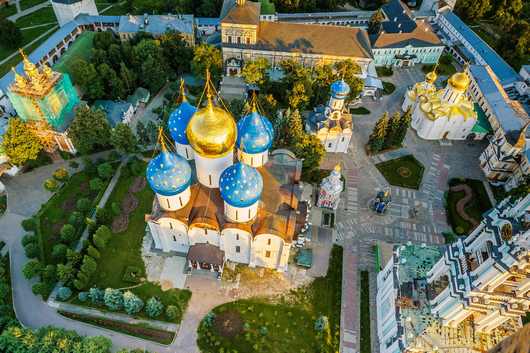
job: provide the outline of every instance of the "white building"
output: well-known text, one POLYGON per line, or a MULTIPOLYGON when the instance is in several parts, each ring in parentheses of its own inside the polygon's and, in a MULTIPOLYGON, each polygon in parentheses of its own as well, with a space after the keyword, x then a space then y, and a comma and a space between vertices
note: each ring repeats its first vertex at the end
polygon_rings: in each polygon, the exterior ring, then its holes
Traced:
POLYGON ((315 134, 322 143, 327 152, 347 153, 351 139, 353 126, 352 121, 352 115, 348 113, 345 103, 349 96, 350 92, 350 87, 344 80, 340 80, 333 83, 330 89, 331 93, 330 98, 326 106, 317 107, 308 118, 306 124, 306 130, 311 133, 315 134))
POLYGON ((326 208, 330 209, 335 210, 337 209, 340 201, 340 195, 343 191, 344 187, 341 175, 341 168, 339 164, 337 164, 334 169, 329 176, 323 179, 320 188, 317 201, 317 207, 326 208))
POLYGON ((530 154, 530 130, 528 126, 530 119, 520 103, 510 99, 496 75, 489 66, 477 65, 471 65, 468 70, 471 81, 468 93, 484 112, 492 128, 493 132, 488 145, 480 157, 480 165, 487 179, 493 184, 502 185, 509 190, 519 185, 526 175, 530 175, 530 166, 528 162, 530 154))
POLYGON ((74 20, 78 15, 83 14, 94 16, 98 16, 99 14, 94 0, 51 0, 52 7, 59 24, 61 27, 67 23, 74 20))
POLYGON ((477 122, 478 117, 473 104, 466 93, 470 80, 466 73, 456 73, 449 79, 445 88, 437 90, 433 83, 436 79, 436 74, 432 72, 426 76, 425 81, 415 85, 406 92, 402 107, 403 111, 411 110, 412 116, 411 126, 421 138, 429 140, 439 140, 443 139, 458 140, 463 140, 467 138, 482 138, 484 135, 479 135, 473 130, 477 122))
POLYGON ((300 221, 305 219, 305 215, 297 215, 298 204, 301 194, 301 188, 298 184, 302 164, 288 151, 276 151, 269 155, 273 137, 273 129, 268 119, 258 113, 255 107, 236 124, 230 113, 214 105, 208 91, 208 104, 195 112, 181 105, 190 104, 184 101, 171 116, 169 123, 170 132, 176 140, 177 153, 173 153, 164 148, 161 153, 150 162, 147 171, 147 179, 156 196, 152 214, 148 218, 148 236, 152 237, 152 247, 164 253, 186 256, 189 268, 222 272, 225 261, 229 261, 284 271, 287 267, 291 245, 301 227, 300 221), (239 161, 234 163, 234 153, 239 161), (193 153, 186 153, 189 147, 193 153))
POLYGON ((513 203, 506 199, 486 215, 479 226, 467 238, 461 238, 451 245, 443 246, 407 245, 395 246, 393 256, 377 277, 377 326, 381 353, 413 352, 476 353, 486 351, 521 327, 521 316, 530 311, 530 195, 513 203))

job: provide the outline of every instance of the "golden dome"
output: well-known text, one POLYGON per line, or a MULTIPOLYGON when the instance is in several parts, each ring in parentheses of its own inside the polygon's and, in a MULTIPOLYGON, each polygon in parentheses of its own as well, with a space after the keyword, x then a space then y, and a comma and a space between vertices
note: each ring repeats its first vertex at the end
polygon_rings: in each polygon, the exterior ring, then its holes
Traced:
POLYGON ((470 83, 470 80, 467 74, 463 72, 459 72, 452 75, 448 82, 455 89, 461 92, 465 92, 470 83))
POLYGON ((436 74, 435 70, 432 71, 426 74, 425 79, 426 82, 431 83, 431 84, 435 82, 437 78, 437 74, 436 74))
POLYGON ((236 141, 237 133, 236 123, 230 113, 214 105, 209 97, 207 106, 197 111, 191 118, 186 129, 186 134, 189 142, 194 151, 203 157, 212 158, 216 158, 224 156, 228 153, 233 150, 236 141))

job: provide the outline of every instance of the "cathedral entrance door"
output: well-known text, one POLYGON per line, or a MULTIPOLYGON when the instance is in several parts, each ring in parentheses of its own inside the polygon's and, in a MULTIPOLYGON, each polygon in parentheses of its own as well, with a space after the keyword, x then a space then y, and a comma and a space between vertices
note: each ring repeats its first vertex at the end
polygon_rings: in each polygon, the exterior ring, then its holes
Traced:
POLYGON ((447 139, 447 137, 449 133, 449 131, 446 131, 443 136, 442 138, 445 139, 447 139))

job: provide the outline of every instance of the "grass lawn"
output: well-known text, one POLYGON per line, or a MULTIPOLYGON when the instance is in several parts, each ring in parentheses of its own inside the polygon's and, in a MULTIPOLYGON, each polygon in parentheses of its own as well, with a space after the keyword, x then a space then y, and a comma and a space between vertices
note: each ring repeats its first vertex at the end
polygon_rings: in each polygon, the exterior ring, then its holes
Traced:
POLYGON ((388 95, 392 94, 395 90, 396 89, 395 85, 390 82, 384 81, 383 82, 383 95, 388 95))
POLYGON ((7 195, 1 195, 0 198, 0 216, 3 215, 6 210, 7 206, 7 195))
MULTIPOLYGON (((4 76, 11 68, 16 66, 21 60, 20 55, 16 55, 0 66, 0 77, 4 76)), ((31 53, 56 31, 51 31, 40 39, 24 50, 27 54, 31 53)), ((51 24, 50 27, 42 27, 35 29, 30 30, 28 31, 39 30, 43 33, 54 26, 51 24)), ((24 29, 23 34, 27 31, 24 29)), ((0 50, 1 53, 1 47, 0 50)))
POLYGON ((358 108, 354 108, 350 109, 350 113, 356 115, 366 115, 370 114, 370 110, 364 107, 356 107, 358 108))
POLYGON ((49 2, 45 0, 20 0, 20 4, 21 10, 25 10, 26 9, 45 2, 49 2))
MULTIPOLYGON (((453 179, 449 181, 450 187, 461 184, 465 184, 470 186, 472 190, 473 196, 465 207, 465 212, 470 216, 479 222, 480 222, 483 213, 489 210, 492 206, 482 181, 471 179, 453 179)), ((449 190, 447 194, 447 200, 446 204, 447 210, 448 220, 454 232, 458 235, 468 234, 472 230, 473 226, 471 223, 465 220, 456 212, 456 203, 466 195, 463 191, 456 192, 449 190)))
POLYGON ((16 25, 21 28, 39 25, 47 23, 56 23, 57 21, 55 15, 51 6, 48 6, 43 8, 28 15, 22 17, 16 20, 16 25))
MULTIPOLYGON (((151 212, 154 193, 146 186, 134 195, 139 201, 139 205, 129 216, 129 223, 126 231, 113 235, 106 248, 101 251, 101 256, 98 262, 97 272, 91 282, 91 286, 95 286, 99 288, 124 288, 134 286, 131 282, 123 279, 128 267, 136 267, 139 271, 138 278, 145 278, 145 266, 141 254, 141 249, 146 225, 144 215, 151 212)), ((177 324, 181 321, 183 313, 191 296, 191 291, 175 289, 162 291, 159 285, 148 282, 144 283, 130 290, 139 296, 145 301, 154 296, 159 298, 165 306, 174 304, 180 308, 181 314, 174 320, 177 324)), ((122 199, 129 194, 130 187, 136 177, 127 173, 122 173, 107 203, 107 207, 114 202, 121 204, 122 199)), ((137 316, 147 318, 146 313, 142 312, 137 316)), ((75 300, 75 304, 90 305, 75 300)), ((164 320, 163 314, 158 320, 164 320)))
POLYGON ((318 278, 308 286, 293 291, 275 303, 272 299, 256 298, 236 301, 216 307, 213 311, 213 315, 209 314, 202 321, 198 330, 199 337, 197 342, 202 353, 232 352, 236 351, 240 353, 261 352, 272 352, 279 353, 295 352, 338 351, 339 343, 340 319, 340 309, 342 270, 342 247, 334 246, 328 272, 325 277, 318 278), (326 316, 329 321, 329 332, 320 333, 315 328, 315 321, 322 316, 326 316), (326 339, 330 344, 325 344, 326 339))
POLYGON ((91 51, 93 47, 93 38, 96 32, 84 32, 78 37, 65 53, 52 68, 55 70, 63 73, 67 73, 71 75, 73 65, 77 60, 82 59, 88 62, 91 56, 91 51))
POLYGON ((122 322, 97 317, 82 315, 61 311, 58 313, 68 318, 108 329, 136 337, 153 341, 167 345, 173 341, 176 332, 165 331, 153 328, 149 326, 140 324, 129 324, 122 322))
MULTIPOLYGON (((46 26, 25 30, 21 30, 23 39, 20 47, 23 47, 39 36, 47 31, 55 25, 46 26)), ((14 49, 13 48, 9 48, 0 44, 0 61, 12 54, 17 52, 18 48, 14 49)), ((15 56, 19 58, 19 55, 15 56)))
MULTIPOLYGON (((127 14, 130 11, 127 11, 126 4, 122 3, 114 3, 112 7, 108 9, 108 10, 101 13, 102 15, 111 16, 118 16, 127 14)), ((109 5, 105 5, 101 7, 103 9, 105 8, 109 5)), ((98 10, 100 5, 98 5, 97 4, 98 10)))
POLYGON ((369 298, 370 294, 369 289, 369 275, 368 271, 361 271, 360 274, 361 287, 360 302, 360 352, 363 353, 371 353, 371 329, 370 308, 370 302, 369 298))
MULTIPOLYGON (((41 209, 36 217, 40 220, 40 226, 37 232, 41 247, 41 255, 42 259, 45 264, 56 263, 51 254, 53 246, 61 242, 60 235, 60 231, 63 225, 67 223, 71 212, 75 210, 77 200, 84 197, 89 198, 93 203, 93 208, 97 203, 99 196, 104 192, 99 192, 91 191, 89 187, 89 181, 91 178, 83 171, 72 175, 60 190, 55 193, 41 209)), ((82 232, 84 227, 78 227, 78 232, 82 232)))
POLYGON ((391 185, 415 189, 419 189, 422 179, 424 171, 424 167, 413 155, 407 155, 399 158, 390 160, 377 164, 376 167, 379 171, 391 185))

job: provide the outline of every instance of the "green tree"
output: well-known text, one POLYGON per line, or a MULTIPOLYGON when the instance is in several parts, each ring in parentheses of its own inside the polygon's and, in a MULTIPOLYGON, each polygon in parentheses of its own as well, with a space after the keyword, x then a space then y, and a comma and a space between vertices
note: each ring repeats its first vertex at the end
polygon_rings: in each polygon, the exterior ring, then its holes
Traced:
POLYGON ((60 231, 61 240, 66 243, 72 243, 75 239, 76 241, 76 230, 74 226, 70 224, 64 224, 60 231))
POLYGON ((141 311, 144 305, 143 301, 137 296, 133 293, 129 291, 126 291, 123 295, 123 305, 125 310, 127 314, 132 315, 137 313, 141 311))
POLYGON ((371 34, 375 34, 379 33, 381 26, 381 22, 384 21, 385 17, 380 7, 379 9, 374 12, 370 18, 368 25, 368 33, 371 34))
POLYGON ((16 48, 20 47, 23 39, 22 33, 15 23, 11 21, 6 18, 0 18, 0 43, 8 48, 16 48))
POLYGON ((325 151, 324 147, 319 139, 315 135, 309 134, 305 134, 302 139, 296 142, 293 147, 293 152, 299 159, 303 159, 303 173, 306 175, 310 175, 314 170, 319 168, 320 163, 324 155, 325 151))
POLYGON ((296 109, 300 108, 301 109, 305 108, 309 101, 309 97, 306 92, 306 87, 303 81, 298 81, 293 84, 292 90, 288 91, 288 99, 289 105, 292 109, 296 109))
POLYGON ((175 305, 168 305, 165 311, 166 318, 171 321, 173 321, 182 315, 181 311, 179 307, 175 305))
POLYGON ((137 80, 136 75, 132 70, 128 69, 125 63, 121 62, 120 65, 119 77, 123 83, 125 90, 126 94, 132 94, 136 86, 136 82, 137 80))
POLYGON ((163 85, 166 81, 167 71, 164 71, 164 67, 151 56, 149 56, 146 60, 141 67, 141 78, 143 82, 146 86, 151 92, 158 92, 163 85))
POLYGON ((455 12, 462 18, 467 21, 472 22, 483 18, 484 16, 491 8, 490 0, 460 0, 456 2, 455 8, 455 12))
POLYGON ((28 280, 40 275, 44 269, 44 268, 43 264, 39 261, 35 259, 32 259, 27 262, 24 266, 22 271, 24 276, 28 280))
POLYGON ((94 246, 90 245, 87 250, 87 254, 93 258, 95 259, 99 259, 101 255, 100 253, 94 246))
POLYGON ((95 260, 91 256, 87 255, 83 256, 83 261, 80 269, 83 272, 90 278, 91 275, 94 274, 97 268, 97 264, 95 260))
POLYGON ((25 244, 24 249, 25 255, 29 258, 35 258, 39 257, 40 251, 38 245, 35 243, 30 243, 26 245, 25 244))
POLYGON ((107 226, 103 225, 101 225, 97 230, 95 234, 93 239, 94 241, 94 245, 100 250, 104 249, 106 246, 112 235, 111 231, 110 230, 107 226))
POLYGON ((80 87, 84 94, 84 98, 91 101, 105 97, 105 90, 104 83, 102 79, 98 73, 94 64, 89 63, 82 59, 78 59, 73 63, 71 72, 74 83, 80 87))
POLYGON ((247 84, 253 84, 258 86, 262 88, 269 79, 268 75, 268 71, 271 67, 269 61, 265 58, 259 58, 253 61, 247 61, 244 66, 242 70, 241 74, 247 84))
POLYGON ((133 153, 138 151, 138 140, 128 125, 120 122, 116 126, 111 132, 111 143, 118 152, 122 153, 133 153))
POLYGON ((44 269, 41 276, 44 281, 51 283, 55 283, 57 279, 57 269, 55 265, 51 264, 48 264, 44 269))
POLYGON ((68 133, 78 151, 82 154, 88 154, 108 147, 110 142, 110 126, 104 112, 100 110, 93 110, 85 106, 83 106, 77 109, 75 116, 69 128, 68 133))
POLYGON ((61 301, 65 301, 67 300, 72 296, 72 292, 70 288, 66 287, 60 287, 58 290, 57 295, 57 299, 61 301))
POLYGON ((154 297, 150 297, 147 301, 145 310, 148 316, 152 318, 157 318, 155 317, 161 316, 160 315, 164 309, 164 307, 160 300, 154 297))
POLYGON ((385 137, 385 139, 384 148, 398 147, 401 143, 401 140, 400 140, 402 124, 401 121, 401 115, 397 110, 392 116, 387 127, 387 131, 385 137))
POLYGON ((112 165, 108 162, 106 162, 98 165, 97 170, 98 175, 101 179, 106 180, 110 179, 113 175, 114 173, 114 169, 112 165))
POLYGON ((24 164, 29 160, 35 160, 38 156, 43 147, 39 139, 26 125, 20 118, 11 118, 9 120, 7 129, 3 136, 2 147, 10 162, 15 165, 20 166, 24 164))
POLYGON ((409 108, 407 111, 402 114, 400 121, 400 125, 399 134, 397 138, 397 145, 402 145, 403 142, 406 136, 407 131, 410 126, 412 118, 411 110, 409 108))
POLYGON ((332 83, 337 80, 337 76, 334 72, 333 65, 329 64, 322 64, 314 67, 313 74, 313 79, 314 85, 313 89, 312 106, 316 106, 325 103, 329 96, 329 90, 332 83))
POLYGON ((58 261, 60 261, 64 259, 65 258, 68 247, 64 244, 57 244, 53 246, 51 256, 58 261))
POLYGON ((105 86, 106 98, 113 100, 122 100, 126 98, 126 91, 125 86, 121 79, 117 74, 115 70, 107 64, 105 63, 99 65, 97 70, 98 70, 99 75, 103 80, 105 86))
POLYGON ((76 203, 76 209, 83 213, 86 213, 91 209, 92 205, 92 204, 88 198, 80 198, 76 203))
POLYGON ((113 44, 119 43, 118 42, 118 41, 114 36, 113 32, 109 31, 106 31, 102 32, 96 32, 93 38, 93 46, 95 49, 99 49, 106 50, 113 44))
POLYGON ((111 310, 116 311, 121 310, 123 307, 123 295, 121 291, 117 289, 109 288, 108 287, 105 291, 104 296, 104 302, 107 307, 111 310))
POLYGON ((176 73, 181 74, 185 72, 189 72, 191 68, 190 64, 193 58, 193 50, 183 38, 180 33, 173 31, 168 31, 159 38, 160 43, 165 59, 176 73))
POLYGON ((102 190, 105 186, 104 182, 99 178, 93 178, 95 179, 91 179, 89 183, 90 189, 90 190, 95 191, 97 192, 102 190))
POLYGON ((346 83, 350 86, 350 99, 357 98, 364 88, 364 81, 357 76, 361 73, 361 69, 359 65, 354 61, 349 59, 335 63, 335 69, 338 75, 343 78, 346 83))
POLYGON ((70 262, 65 264, 58 264, 57 267, 57 275, 58 279, 64 283, 66 283, 70 281, 74 278, 75 274, 75 270, 70 262))
POLYGON ((389 121, 388 113, 386 111, 378 121, 374 127, 373 131, 369 138, 368 144, 369 150, 373 153, 377 153, 383 149, 389 121))
POLYGON ((150 138, 148 134, 147 129, 143 122, 139 121, 137 124, 136 135, 138 136, 139 144, 143 146, 146 146, 150 144, 150 138))
POLYGON ((197 77, 204 78, 206 77, 206 70, 209 70, 213 80, 217 82, 221 76, 222 72, 222 68, 223 64, 221 51, 217 48, 213 46, 205 44, 200 44, 194 48, 194 54, 191 66, 193 72, 197 77))

